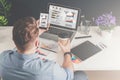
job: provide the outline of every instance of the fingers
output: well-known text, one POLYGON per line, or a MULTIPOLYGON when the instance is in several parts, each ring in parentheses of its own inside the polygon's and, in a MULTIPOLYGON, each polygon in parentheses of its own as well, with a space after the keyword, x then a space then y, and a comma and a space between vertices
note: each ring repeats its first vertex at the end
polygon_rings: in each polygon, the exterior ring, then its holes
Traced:
POLYGON ((50 23, 48 23, 47 26, 47 31, 48 31, 50 27, 50 23))
POLYGON ((59 40, 58 43, 61 47, 69 47, 70 45, 70 40, 67 40, 66 44, 64 46, 59 40))
MULTIPOLYGON (((39 35, 40 35, 45 32, 49 30, 49 27, 46 28, 48 29, 43 29, 39 28, 39 35)), ((48 24, 48 26, 49 26, 49 25, 48 24)))
POLYGON ((66 52, 70 52, 70 41, 69 39, 65 45, 63 45, 59 40, 58 43, 60 47, 64 53, 66 52))
POLYGON ((61 42, 59 40, 58 43, 61 49, 62 49, 62 45, 63 46, 61 42))
POLYGON ((46 31, 45 29, 39 29, 39 35, 40 35, 46 31))
POLYGON ((36 22, 37 26, 38 28, 40 23, 40 22, 39 18, 36 22))
POLYGON ((68 42, 65 44, 70 45, 70 39, 66 41, 68 42))
POLYGON ((67 40, 66 44, 63 46, 68 47, 70 46, 70 40, 67 40))

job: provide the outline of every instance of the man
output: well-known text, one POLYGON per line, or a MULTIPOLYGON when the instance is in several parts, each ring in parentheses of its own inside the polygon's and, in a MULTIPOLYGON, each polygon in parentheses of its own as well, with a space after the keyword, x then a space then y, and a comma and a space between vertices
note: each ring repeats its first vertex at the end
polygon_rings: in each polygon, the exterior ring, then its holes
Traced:
MULTIPOLYGON (((16 46, 17 50, 12 50, 4 51, 0 56, 0 74, 3 80, 72 80, 73 78, 73 65, 71 61, 70 45, 70 41, 68 41, 66 45, 63 46, 62 43, 59 42, 59 44, 64 54, 64 59, 63 64, 64 65, 60 66, 56 63, 52 61, 45 60, 41 60, 39 57, 40 53, 39 55, 36 51, 38 50, 39 44, 39 35, 40 35, 47 30, 43 29, 39 29, 38 27, 39 23, 32 17, 26 17, 19 20, 14 24, 13 31, 13 40, 16 46)), ((80 76, 81 77, 77 80, 87 80, 86 75, 82 72, 76 72, 75 75, 76 78, 80 76)), ((73 79, 76 80, 78 79, 73 79)))

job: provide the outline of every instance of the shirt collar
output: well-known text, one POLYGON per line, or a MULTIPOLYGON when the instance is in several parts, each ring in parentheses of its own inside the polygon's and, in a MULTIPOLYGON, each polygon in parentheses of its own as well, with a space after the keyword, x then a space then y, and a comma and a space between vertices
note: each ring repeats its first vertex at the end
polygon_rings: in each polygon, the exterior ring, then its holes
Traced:
POLYGON ((38 53, 25 54, 17 52, 18 51, 14 51, 14 55, 18 57, 19 58, 23 59, 27 60, 25 59, 30 59, 37 58, 38 57, 38 53))

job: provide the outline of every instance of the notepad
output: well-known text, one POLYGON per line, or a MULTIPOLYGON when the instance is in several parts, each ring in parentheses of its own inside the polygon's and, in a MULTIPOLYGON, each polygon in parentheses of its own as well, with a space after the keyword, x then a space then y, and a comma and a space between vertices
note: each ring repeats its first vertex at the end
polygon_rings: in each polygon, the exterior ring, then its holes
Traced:
POLYGON ((88 58, 101 51, 102 50, 91 42, 90 41, 86 41, 81 44, 75 47, 71 50, 73 54, 80 58, 82 61, 87 59, 88 58))

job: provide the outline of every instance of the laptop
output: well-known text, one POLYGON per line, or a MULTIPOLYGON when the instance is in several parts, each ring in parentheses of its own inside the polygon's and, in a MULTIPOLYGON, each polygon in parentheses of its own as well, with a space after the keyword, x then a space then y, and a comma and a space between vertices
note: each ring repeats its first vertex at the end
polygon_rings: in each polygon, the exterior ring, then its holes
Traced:
POLYGON ((69 34, 71 42, 77 30, 78 24, 79 26, 79 22, 80 16, 79 18, 80 12, 81 10, 76 8, 66 7, 68 6, 59 5, 54 3, 50 3, 48 7, 49 7, 49 19, 50 27, 48 31, 44 33, 39 37, 44 38, 45 38, 45 39, 57 41, 58 39, 58 34, 61 33, 65 33, 69 34))

